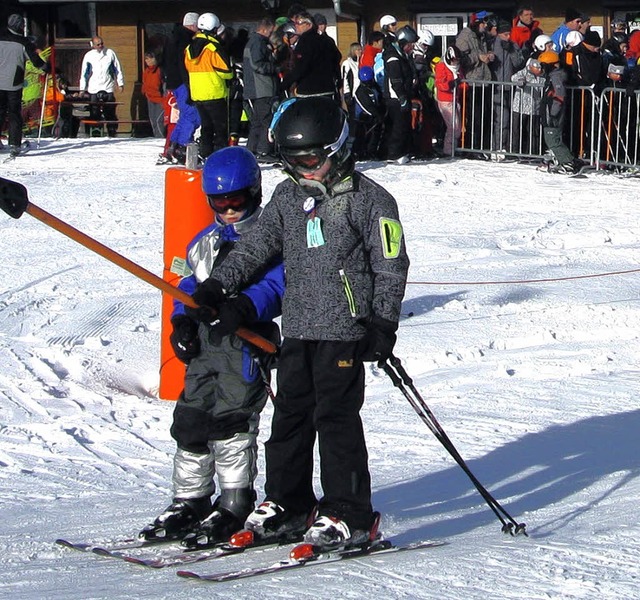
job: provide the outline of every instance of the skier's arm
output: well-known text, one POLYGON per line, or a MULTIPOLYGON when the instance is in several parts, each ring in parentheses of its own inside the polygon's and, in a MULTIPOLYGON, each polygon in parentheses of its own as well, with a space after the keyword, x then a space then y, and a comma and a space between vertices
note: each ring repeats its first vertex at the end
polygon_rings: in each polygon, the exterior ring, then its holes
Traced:
POLYGON ((402 301, 406 284, 409 264, 403 232, 398 213, 396 201, 386 190, 381 189, 372 204, 364 232, 364 244, 369 257, 371 268, 374 274, 374 284, 372 304, 372 314, 395 324, 399 319, 402 301))
MULTIPOLYGON (((220 282, 229 294, 234 294, 239 292, 251 281, 253 276, 267 265, 277 256, 282 254, 282 243, 283 235, 281 218, 273 198, 265 207, 256 224, 249 233, 239 240, 221 265, 214 267, 210 277, 220 282)), ((274 196, 278 193, 278 188, 275 189, 274 196)))

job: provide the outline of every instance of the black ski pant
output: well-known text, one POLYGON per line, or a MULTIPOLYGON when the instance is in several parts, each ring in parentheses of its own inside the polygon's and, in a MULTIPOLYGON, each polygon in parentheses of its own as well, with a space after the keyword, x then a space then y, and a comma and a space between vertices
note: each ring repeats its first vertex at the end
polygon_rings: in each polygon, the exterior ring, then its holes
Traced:
POLYGON ((310 341, 285 338, 281 351, 278 370, 278 390, 274 405, 274 412, 270 439, 266 442, 266 496, 296 514, 309 513, 316 503, 313 487, 313 467, 314 445, 317 436, 319 447, 321 482, 324 495, 319 504, 319 514, 343 518, 352 529, 368 529, 372 523, 371 493, 367 451, 362 424, 359 413, 364 400, 364 365, 357 357, 358 342, 322 341, 310 341))
MULTIPOLYGON (((102 120, 109 121, 117 121, 116 107, 115 100, 115 95, 111 93, 102 92, 100 97, 103 99, 98 100, 98 94, 90 94, 90 119, 98 121, 102 120)), ((117 123, 111 123, 106 126, 107 132, 109 137, 115 137, 117 132, 118 127, 117 123)))
POLYGON ((22 127, 23 123, 22 116, 22 88, 15 90, 0 90, 0 129, 4 124, 5 118, 8 118, 8 141, 10 146, 20 147, 22 140, 22 127))
POLYGON ((562 132, 559 128, 553 127, 544 127, 543 132, 544 140, 547 147, 554 157, 559 165, 573 163, 574 157, 570 150, 564 143, 562 137, 562 132))
POLYGON ((247 144, 247 149, 256 154, 268 154, 272 153, 273 148, 267 137, 268 131, 272 116, 272 110, 274 99, 270 97, 259 98, 248 100, 252 110, 249 133, 247 144))
POLYGON ((217 99, 219 100, 199 101, 195 102, 201 122, 201 129, 199 149, 202 158, 206 158, 215 151, 228 145, 228 106, 227 99, 217 99))
POLYGON ((386 134, 387 156, 387 160, 396 160, 405 155, 408 151, 411 134, 411 112, 409 108, 402 109, 399 100, 395 99, 386 99, 387 110, 387 114, 385 130, 386 134))

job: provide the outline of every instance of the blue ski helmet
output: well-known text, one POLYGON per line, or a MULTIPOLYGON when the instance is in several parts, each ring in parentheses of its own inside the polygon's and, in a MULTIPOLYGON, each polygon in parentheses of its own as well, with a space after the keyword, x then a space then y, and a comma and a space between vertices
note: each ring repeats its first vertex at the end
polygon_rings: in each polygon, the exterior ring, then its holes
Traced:
POLYGON ((246 201, 245 207, 249 214, 255 211, 262 201, 261 172, 258 164, 253 154, 244 147, 231 146, 218 150, 209 156, 204 165, 202 175, 202 189, 207 196, 210 204, 215 211, 212 201, 245 195, 246 201))
POLYGON ((373 81, 374 77, 374 71, 372 67, 364 66, 359 68, 359 77, 360 81, 365 82, 373 81))

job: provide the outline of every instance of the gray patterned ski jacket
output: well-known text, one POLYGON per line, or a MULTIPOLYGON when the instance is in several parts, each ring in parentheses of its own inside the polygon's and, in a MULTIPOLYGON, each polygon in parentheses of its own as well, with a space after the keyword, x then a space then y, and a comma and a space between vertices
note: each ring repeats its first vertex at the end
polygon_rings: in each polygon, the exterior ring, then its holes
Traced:
POLYGON ((290 180, 280 182, 250 236, 239 241, 222 265, 214 268, 211 276, 220 281, 229 292, 237 292, 255 271, 278 254, 282 254, 286 276, 286 288, 284 293, 282 327, 284 336, 308 340, 355 341, 364 336, 366 321, 374 315, 394 322, 398 321, 405 288, 409 263, 395 198, 382 187, 358 172, 352 175, 350 190, 330 196, 312 195, 309 189, 290 180))

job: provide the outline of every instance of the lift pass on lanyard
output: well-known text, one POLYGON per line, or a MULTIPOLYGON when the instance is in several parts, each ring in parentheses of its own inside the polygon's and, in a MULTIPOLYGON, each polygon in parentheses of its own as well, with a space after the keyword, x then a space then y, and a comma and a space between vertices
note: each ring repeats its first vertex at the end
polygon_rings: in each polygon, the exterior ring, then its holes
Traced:
POLYGON ((322 221, 316 214, 316 200, 312 197, 308 197, 303 204, 303 209, 308 218, 306 230, 307 240, 307 247, 312 248, 319 247, 325 244, 325 242, 322 231, 322 221))

